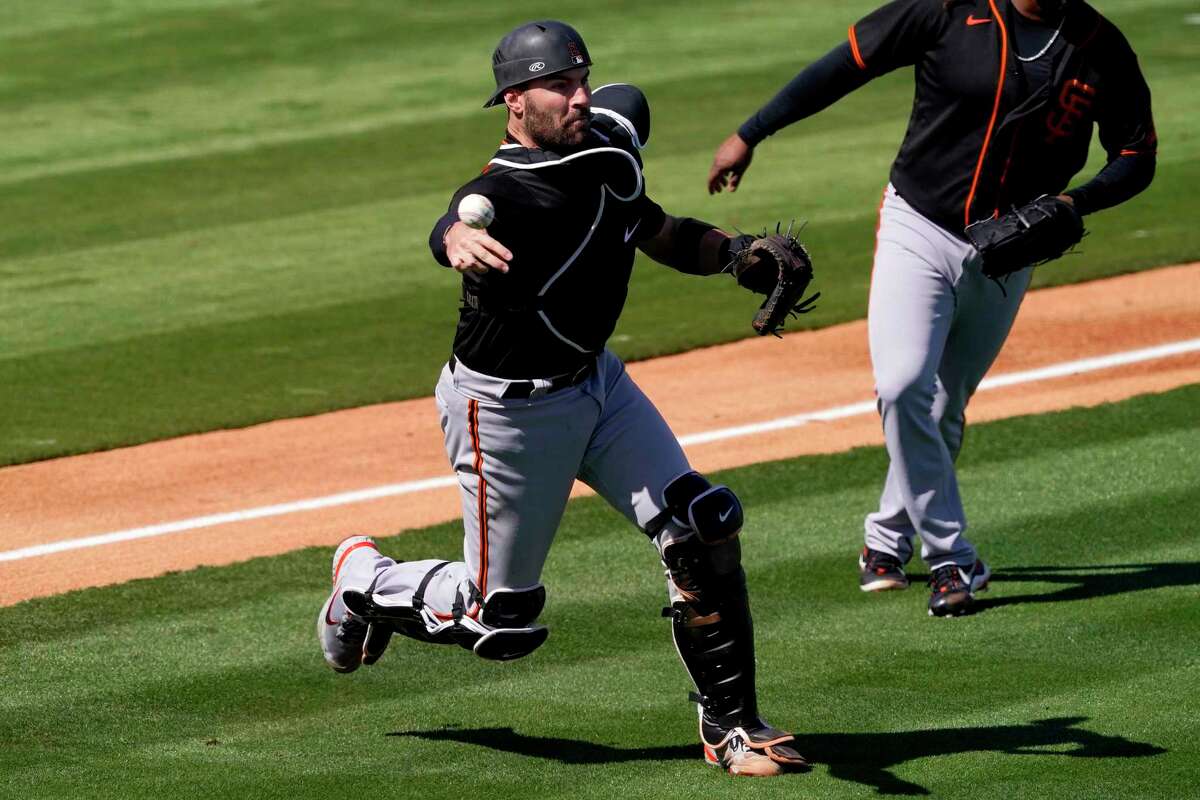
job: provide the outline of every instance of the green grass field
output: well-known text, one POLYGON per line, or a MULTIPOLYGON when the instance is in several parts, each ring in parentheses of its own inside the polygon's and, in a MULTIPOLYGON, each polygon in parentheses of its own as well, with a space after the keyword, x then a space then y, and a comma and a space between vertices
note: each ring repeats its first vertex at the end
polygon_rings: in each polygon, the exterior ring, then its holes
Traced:
MULTIPOLYGON (((0 607, 0 798, 463 798, 931 797, 994 798, 1184 798, 1200 783, 1200 564, 1195 545, 1200 506, 1200 385, 1118 404, 972 426, 959 472, 976 542, 997 573, 977 615, 952 621, 926 618, 924 588, 872 597, 857 591, 855 555, 887 461, 881 448, 763 464, 721 474, 746 502, 745 560, 754 598, 762 706, 773 723, 796 729, 814 771, 774 781, 734 780, 702 766, 686 679, 658 610, 666 599, 653 547, 598 499, 572 503, 547 567, 549 643, 530 658, 503 665, 398 639, 379 666, 341 677, 325 668, 311 628, 327 588, 330 550, 314 549, 0 607)), ((501 132, 502 114, 479 109, 490 90, 490 50, 513 24, 553 13, 581 29, 595 58, 594 84, 625 80, 643 86, 656 110, 646 172, 651 194, 670 211, 743 228, 803 216, 824 301, 803 323, 819 327, 864 316, 877 199, 909 113, 911 78, 893 74, 763 145, 740 193, 711 199, 702 187, 714 146, 803 65, 834 45, 877 0, 796 0, 510 3, 355 0, 86 0, 37 4, 0 1, 0 219, 0 466, 429 393, 456 319, 457 278, 430 261, 424 238, 453 190, 479 170, 501 132)), ((1162 146, 1156 183, 1134 202, 1093 219, 1084 254, 1040 272, 1038 283, 1072 282, 1200 258, 1192 189, 1200 179, 1200 33, 1187 0, 1096 0, 1132 41, 1152 87, 1162 146)), ((613 349, 634 359, 745 337, 755 300, 724 281, 691 279, 640 261, 613 349)), ((456 555, 462 533, 448 525, 383 539, 381 548, 400 559, 456 555)))
MULTIPOLYGON (((345 677, 325 668, 311 628, 327 589, 330 549, 317 549, 27 602, 0 611, 0 796, 18 798, 326 798, 345 795, 392 798, 521 798, 860 797, 910 794, 943 797, 1175 798, 1191 796, 1200 778, 1200 732, 1194 688, 1200 676, 1200 567, 1195 546, 1200 440, 1195 414, 1200 386, 1114 405, 976 426, 962 461, 961 482, 974 519, 973 537, 998 574, 979 614, 956 620, 929 619, 922 587, 871 597, 858 592, 855 562, 863 515, 875 499, 885 460, 880 448, 766 464, 721 475, 742 495, 749 513, 743 545, 756 616, 761 700, 769 719, 796 728, 814 771, 768 782, 729 778, 702 765, 685 678, 658 610, 665 598, 653 547, 596 498, 571 504, 546 570, 548 644, 526 660, 496 665, 462 651, 396 639, 380 664, 345 677)), ((382 540, 383 551, 400 558, 453 556, 462 534, 448 525, 382 540)))
MULTIPOLYGON (((0 219, 0 423, 0 465, 428 393, 449 345, 456 313, 457 278, 431 262, 424 239, 454 189, 478 171, 502 131, 502 113, 478 108, 490 90, 490 50, 509 26, 548 13, 543 3, 328 0, 307 3, 240 0, 74 0, 70 3, 12 4, 0 37, 0 219)), ((846 27, 877 1, 633 2, 571 2, 552 7, 586 34, 595 61, 594 84, 628 80, 644 87, 656 111, 646 173, 651 193, 671 211, 745 229, 796 216, 805 218, 824 301, 804 323, 818 327, 863 316, 877 199, 909 113, 911 77, 891 75, 763 145, 741 193, 710 199, 702 187, 715 145, 802 66, 844 38, 846 27)), ((1162 144, 1158 179, 1138 200, 1095 219, 1085 253, 1042 272, 1041 282, 1079 280, 1200 257, 1200 235, 1191 223, 1192 189, 1200 180, 1200 146, 1192 126, 1200 111, 1200 36, 1183 18, 1195 6, 1187 0, 1105 0, 1099 4, 1132 39, 1151 83, 1162 144)), ((639 358, 747 336, 755 301, 723 279, 697 280, 642 262, 614 346, 624 357, 639 358)))

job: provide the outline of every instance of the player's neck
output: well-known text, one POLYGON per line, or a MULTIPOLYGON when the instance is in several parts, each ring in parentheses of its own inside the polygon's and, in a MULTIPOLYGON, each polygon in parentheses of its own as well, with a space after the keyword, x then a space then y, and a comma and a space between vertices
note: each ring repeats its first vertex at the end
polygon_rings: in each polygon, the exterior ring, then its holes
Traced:
POLYGON ((521 125, 514 125, 510 123, 507 129, 506 136, 507 140, 517 143, 527 148, 534 149, 540 149, 538 144, 524 131, 521 125))

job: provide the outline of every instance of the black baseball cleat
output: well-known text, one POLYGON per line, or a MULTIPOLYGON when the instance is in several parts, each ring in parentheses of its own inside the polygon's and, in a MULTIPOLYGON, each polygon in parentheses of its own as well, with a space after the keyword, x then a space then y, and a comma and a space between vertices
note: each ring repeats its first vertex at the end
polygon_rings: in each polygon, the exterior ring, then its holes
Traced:
POLYGON ((972 612, 975 592, 986 590, 992 571, 978 558, 969 570, 958 565, 950 564, 935 569, 930 577, 931 597, 929 603, 929 615, 939 617, 962 616, 972 612))
POLYGON ((700 732, 706 763, 734 775, 761 777, 770 777, 782 774, 787 771, 805 771, 810 768, 808 762, 795 748, 794 736, 771 726, 760 719, 755 719, 751 725, 724 727, 706 719, 702 710, 700 716, 700 732))
POLYGON ((864 547, 859 559, 860 579, 860 589, 865 592, 874 592, 908 588, 909 582, 904 570, 904 564, 896 557, 886 553, 864 547))

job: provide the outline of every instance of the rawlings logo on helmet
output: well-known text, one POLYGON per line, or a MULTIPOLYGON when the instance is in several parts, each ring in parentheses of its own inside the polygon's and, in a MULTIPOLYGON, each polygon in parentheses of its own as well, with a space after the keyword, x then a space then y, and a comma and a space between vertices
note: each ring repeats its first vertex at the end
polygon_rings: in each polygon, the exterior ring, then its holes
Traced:
POLYGON ((542 70, 546 67, 545 62, 539 61, 530 65, 527 69, 531 72, 537 72, 542 70))

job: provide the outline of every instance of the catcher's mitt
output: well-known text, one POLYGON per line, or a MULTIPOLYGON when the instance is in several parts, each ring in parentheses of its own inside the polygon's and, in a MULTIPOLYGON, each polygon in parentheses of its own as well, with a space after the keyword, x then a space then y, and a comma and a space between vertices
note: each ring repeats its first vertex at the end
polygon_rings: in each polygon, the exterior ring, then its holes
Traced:
POLYGON ((792 226, 783 234, 777 224, 775 234, 768 235, 765 230, 759 238, 743 234, 730 241, 731 261, 725 270, 732 273, 738 284, 754 292, 767 295, 751 323, 759 335, 773 334, 778 336, 788 316, 811 311, 814 303, 820 296, 819 292, 805 299, 801 299, 813 277, 812 261, 806 249, 792 234, 792 226))
POLYGON ((970 224, 965 230, 966 236, 979 252, 982 260, 982 273, 987 277, 995 280, 1027 267, 1044 263, 1059 257, 1080 241, 1085 233, 1081 217, 1071 204, 1053 196, 1044 195, 1031 202, 998 217, 970 224))

